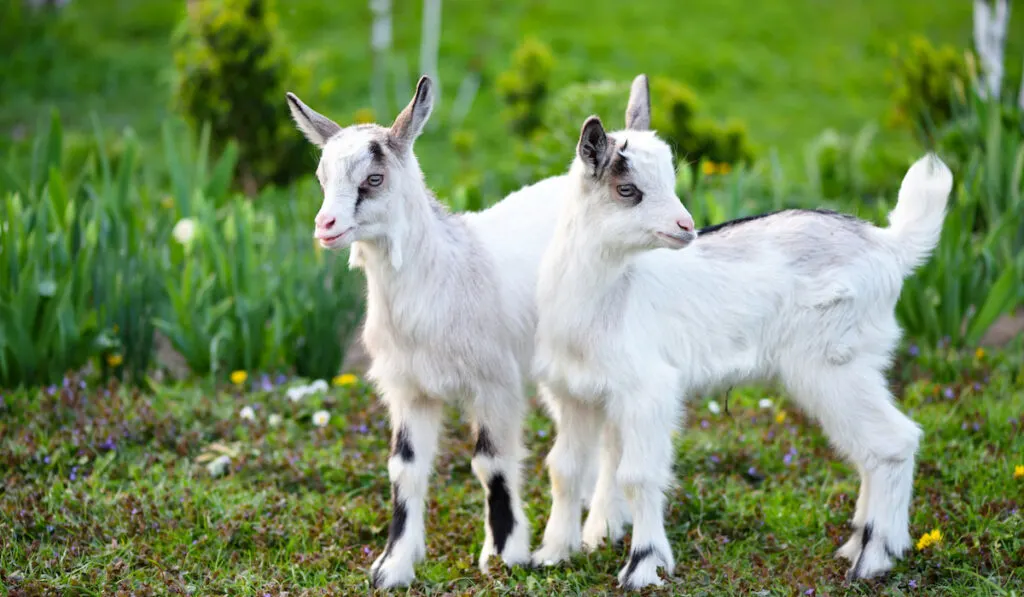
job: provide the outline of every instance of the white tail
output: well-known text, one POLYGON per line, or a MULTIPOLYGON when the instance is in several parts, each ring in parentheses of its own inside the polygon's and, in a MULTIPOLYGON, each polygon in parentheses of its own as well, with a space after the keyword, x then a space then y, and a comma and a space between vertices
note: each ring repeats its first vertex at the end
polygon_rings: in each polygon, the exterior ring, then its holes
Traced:
POLYGON ((932 152, 911 165, 904 178, 899 191, 897 204, 889 215, 890 225, 887 229, 904 275, 908 275, 926 260, 938 242, 941 234, 947 201, 953 187, 953 175, 945 163, 932 152))

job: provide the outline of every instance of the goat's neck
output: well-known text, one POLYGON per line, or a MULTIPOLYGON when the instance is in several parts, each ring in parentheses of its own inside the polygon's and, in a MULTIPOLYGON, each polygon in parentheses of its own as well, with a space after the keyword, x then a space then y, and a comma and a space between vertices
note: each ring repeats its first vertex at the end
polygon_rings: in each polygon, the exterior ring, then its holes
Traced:
POLYGON ((551 247, 554 253, 557 273, 561 281, 558 286, 573 288, 573 300, 579 300, 579 297, 590 297, 598 300, 625 282, 625 277, 633 261, 633 256, 610 251, 599 243, 581 222, 586 222, 585 218, 576 217, 563 219, 560 231, 551 247))

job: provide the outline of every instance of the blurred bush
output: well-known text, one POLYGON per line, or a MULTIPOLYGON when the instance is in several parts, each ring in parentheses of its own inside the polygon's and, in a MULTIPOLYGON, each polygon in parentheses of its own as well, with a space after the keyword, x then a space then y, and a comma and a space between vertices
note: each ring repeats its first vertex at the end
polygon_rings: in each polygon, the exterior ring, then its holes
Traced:
POLYGON ((307 77, 304 70, 296 68, 279 34, 272 0, 211 0, 200 3, 196 15, 187 17, 175 33, 174 61, 177 71, 175 103, 196 128, 208 122, 218 148, 231 139, 236 140, 240 149, 239 165, 241 181, 250 193, 267 182, 284 186, 309 170, 309 149, 300 135, 296 135, 288 114, 281 106, 287 87, 301 87, 307 77))
POLYGON ((873 123, 864 126, 855 136, 845 135, 831 129, 824 131, 808 144, 805 154, 806 171, 811 193, 826 199, 836 199, 846 197, 859 197, 868 199, 895 193, 898 189, 903 176, 912 161, 905 156, 898 155, 876 143, 877 128, 873 123))
POLYGON ((966 57, 971 55, 969 51, 961 52, 951 46, 935 47, 923 36, 915 36, 910 40, 909 47, 902 49, 894 45, 892 49, 894 68, 888 74, 894 88, 890 122, 895 125, 911 127, 920 138, 930 141, 935 130, 950 121, 953 117, 957 106, 965 104, 967 91, 971 88, 971 75, 966 57))
POLYGON ((505 106, 504 117, 515 134, 526 139, 541 126, 544 120, 544 105, 549 93, 550 79, 554 61, 553 54, 547 45, 533 38, 527 38, 514 51, 510 69, 500 74, 497 81, 498 93, 505 106))
POLYGON ((221 375, 232 370, 291 370, 307 376, 325 378, 337 373, 350 337, 362 311, 361 282, 345 268, 345 255, 321 253, 313 246, 308 227, 317 205, 299 200, 298 195, 317 196, 308 183, 284 191, 268 190, 257 207, 229 189, 237 152, 231 142, 219 156, 211 154, 209 128, 196 135, 180 123, 166 122, 163 128, 164 150, 160 160, 139 160, 138 143, 130 131, 113 144, 121 149, 116 164, 104 148, 112 145, 97 132, 92 148, 70 165, 64 156, 67 143, 56 117, 33 142, 30 167, 23 169, 0 165, 0 387, 54 383, 67 372, 92 363, 100 373, 142 381, 154 365, 154 334, 158 327, 187 362, 192 373, 221 375))

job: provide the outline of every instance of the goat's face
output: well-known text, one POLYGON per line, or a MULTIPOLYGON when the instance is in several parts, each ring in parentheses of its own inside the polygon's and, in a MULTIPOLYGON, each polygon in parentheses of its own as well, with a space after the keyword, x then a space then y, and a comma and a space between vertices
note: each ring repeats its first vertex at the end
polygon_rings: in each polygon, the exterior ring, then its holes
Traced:
POLYGON ((322 247, 331 249, 348 247, 355 240, 371 240, 384 236, 392 225, 401 202, 408 196, 409 185, 422 184, 422 174, 412 150, 413 143, 429 117, 433 102, 430 79, 424 76, 420 80, 414 97, 389 128, 373 124, 356 125, 344 128, 309 108, 293 94, 288 94, 289 107, 298 127, 312 143, 323 149, 316 173, 324 195, 323 203, 315 219, 314 235, 322 247))
POLYGON ((606 134, 599 117, 591 116, 583 125, 571 174, 581 181, 581 199, 586 220, 580 224, 593 233, 603 247, 615 253, 630 253, 658 248, 683 248, 697 238, 692 217, 675 194, 675 174, 671 149, 650 130, 650 109, 647 80, 640 74, 634 81, 626 114, 627 130, 606 134))

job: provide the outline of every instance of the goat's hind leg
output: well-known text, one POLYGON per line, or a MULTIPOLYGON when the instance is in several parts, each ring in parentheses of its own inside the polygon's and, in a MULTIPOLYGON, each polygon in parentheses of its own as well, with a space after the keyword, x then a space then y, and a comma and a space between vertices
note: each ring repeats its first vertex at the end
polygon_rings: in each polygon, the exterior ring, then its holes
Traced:
POLYGON ((429 481, 439 433, 442 426, 443 403, 413 395, 384 393, 391 413, 392 443, 388 466, 391 483, 393 512, 386 549, 371 566, 371 582, 374 587, 385 588, 408 585, 415 578, 414 565, 425 557, 424 510, 429 481))
POLYGON ((899 558, 911 545, 909 530, 909 508, 912 491, 915 458, 921 435, 921 428, 894 406, 883 375, 875 369, 851 365, 818 369, 812 377, 789 383, 795 398, 820 421, 823 429, 837 450, 856 465, 861 473, 862 482, 855 515, 853 536, 838 553, 852 561, 847 577, 852 579, 869 578, 886 572, 893 567, 893 558, 899 558))
POLYGON ((521 565, 530 563, 530 526, 523 510, 520 494, 521 482, 522 426, 526 411, 526 401, 521 392, 496 389, 478 396, 473 406, 473 414, 476 431, 476 442, 472 464, 473 470, 483 486, 486 495, 485 516, 485 541, 479 557, 479 568, 486 573, 491 555, 499 555, 507 565, 521 565))

